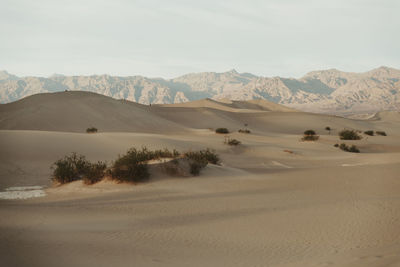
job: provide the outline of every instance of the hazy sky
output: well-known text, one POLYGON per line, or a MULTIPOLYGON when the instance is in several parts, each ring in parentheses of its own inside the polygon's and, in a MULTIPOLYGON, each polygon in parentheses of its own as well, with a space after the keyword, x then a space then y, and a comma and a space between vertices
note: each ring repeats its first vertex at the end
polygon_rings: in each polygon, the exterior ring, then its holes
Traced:
POLYGON ((349 71, 364 71, 383 65, 400 68, 400 0, 259 0, 233 0, 227 1, 205 0, 67 0, 0 0, 0 68, 18 75, 33 75, 48 76, 54 73, 71 74, 100 74, 157 76, 168 78, 191 72, 210 71, 222 72, 234 68, 240 72, 248 72, 265 76, 284 76, 299 77, 311 70, 333 68, 349 71))

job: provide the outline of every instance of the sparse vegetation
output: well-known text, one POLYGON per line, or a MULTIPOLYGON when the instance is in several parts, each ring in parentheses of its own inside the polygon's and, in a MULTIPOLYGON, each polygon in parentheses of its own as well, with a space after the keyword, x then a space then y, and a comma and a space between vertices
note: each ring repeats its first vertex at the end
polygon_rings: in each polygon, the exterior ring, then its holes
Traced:
POLYGON ((239 129, 238 132, 241 133, 246 133, 247 134, 251 133, 251 131, 247 129, 239 129))
POLYGON ((91 128, 87 128, 86 131, 88 133, 97 133, 98 131, 98 129, 94 127, 89 127, 91 128))
POLYGON ((213 151, 207 148, 206 150, 202 150, 195 152, 187 152, 184 154, 184 158, 188 159, 190 168, 190 173, 193 175, 199 175, 200 171, 205 167, 206 167, 208 163, 217 164, 219 164, 220 160, 218 155, 213 151))
POLYGON ((236 146, 242 143, 238 140, 236 139, 227 138, 224 142, 226 144, 232 146, 236 146))
POLYGON ((87 171, 83 177, 83 180, 85 184, 92 184, 96 183, 100 181, 104 178, 105 174, 105 171, 107 167, 107 164, 104 162, 98 161, 97 163, 91 164, 89 166, 87 170, 87 171))
POLYGON ((343 143, 341 144, 340 144, 339 148, 344 151, 349 152, 356 153, 360 153, 360 151, 355 145, 349 146, 343 143))
POLYGON ((331 132, 331 129, 328 125, 326 128, 325 126, 325 130, 329 132, 329 136, 331 132))
POLYGON ((148 168, 148 160, 167 158, 173 158, 168 164, 164 164, 164 171, 171 175, 176 175, 183 170, 178 168, 179 162, 179 158, 185 160, 189 163, 190 173, 194 175, 198 175, 201 169, 205 167, 208 163, 218 164, 220 160, 217 154, 211 149, 206 149, 194 152, 187 152, 182 155, 175 149, 171 151, 167 149, 151 151, 144 147, 140 149, 132 148, 124 155, 119 156, 117 160, 113 163, 112 167, 107 169, 107 164, 103 162, 92 163, 86 160, 85 156, 73 153, 55 162, 52 166, 53 171, 52 180, 63 184, 79 180, 83 180, 87 184, 93 184, 102 180, 106 175, 119 182, 139 182, 146 181, 150 175, 148 168))
POLYGON ((352 130, 342 130, 339 134, 340 139, 345 140, 358 140, 362 139, 362 135, 361 137, 356 131, 352 130))
POLYGON ((374 136, 374 131, 370 130, 366 130, 368 131, 364 131, 364 134, 371 136, 374 136))
POLYGON ((122 182, 139 182, 144 181, 148 179, 150 174, 148 170, 147 161, 154 158, 155 154, 148 150, 148 149, 144 147, 140 150, 135 148, 131 148, 125 155, 119 157, 114 163, 111 170, 111 177, 116 180, 122 182))
POLYGON ((382 131, 376 131, 376 134, 382 136, 387 136, 386 132, 382 131))
POLYGON ((228 134, 229 132, 230 131, 226 128, 217 128, 215 131, 216 133, 221 134, 228 134))
POLYGON ((104 172, 107 166, 105 162, 90 163, 83 155, 79 155, 76 153, 72 153, 72 154, 56 161, 52 166, 53 171, 52 180, 58 182, 62 184, 71 182, 79 180, 84 180, 84 182, 88 184, 92 184, 97 182, 101 180, 104 176, 104 172))
POLYGON ((339 144, 335 143, 337 144, 334 144, 334 147, 339 147, 339 144))
POLYGON ((319 137, 314 130, 306 130, 304 133, 304 135, 302 139, 302 141, 315 141, 319 139, 319 137))

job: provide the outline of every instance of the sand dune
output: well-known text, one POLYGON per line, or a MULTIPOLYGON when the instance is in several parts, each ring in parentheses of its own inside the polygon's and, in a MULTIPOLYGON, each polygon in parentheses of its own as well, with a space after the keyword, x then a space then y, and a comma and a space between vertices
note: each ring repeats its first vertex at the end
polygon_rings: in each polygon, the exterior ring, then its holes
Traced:
POLYGON ((1 265, 10 266, 287 266, 400 266, 400 260, 400 201, 398 196, 400 191, 400 130, 396 113, 383 113, 366 120, 352 120, 339 117, 281 110, 262 101, 219 101, 207 100, 169 106, 146 106, 114 100, 90 93, 64 92, 66 93, 39 95, 6 105, 0 105, 0 191, 19 186, 44 186, 46 196, 24 200, 0 200, 0 251, 1 265), (91 160, 106 160, 110 162, 129 148, 142 146, 155 149, 167 147, 185 151, 209 147, 215 149, 222 159, 222 166, 208 165, 199 177, 173 177, 155 173, 149 182, 134 186, 106 181, 90 186, 77 182, 59 187, 51 187, 49 166, 57 159, 73 151, 86 155, 91 160), (336 133, 344 128, 363 130, 384 130, 389 136, 366 136, 360 141, 340 141, 336 133), (223 144, 224 135, 215 134, 212 128, 227 127, 234 132, 228 135, 243 142, 237 148, 223 144), (332 145, 341 142, 358 145, 362 153, 358 154, 343 152, 332 145), (321 138, 316 142, 300 142, 302 132, 310 128, 316 130, 321 138), (83 133, 90 121, 101 130, 96 134, 83 133), (244 126, 246 122, 252 134, 241 134, 236 131, 244 126), (330 134, 323 129, 329 125, 332 129, 330 134))

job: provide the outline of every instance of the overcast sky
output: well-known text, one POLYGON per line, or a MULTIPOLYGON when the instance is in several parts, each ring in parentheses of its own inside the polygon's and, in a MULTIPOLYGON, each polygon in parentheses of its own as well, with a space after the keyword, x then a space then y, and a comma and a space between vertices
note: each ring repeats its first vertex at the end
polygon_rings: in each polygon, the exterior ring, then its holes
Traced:
POLYGON ((258 75, 271 76, 300 77, 310 70, 335 68, 347 71, 366 71, 382 65, 400 68, 400 0, 394 0, 251 0, 233 0, 227 1, 205 0, 38 0, 2 0, 0 6, 0 69, 19 75, 33 75, 48 76, 54 73, 70 74, 90 74, 137 75, 169 78, 190 72, 213 71, 222 72, 234 68, 240 72, 250 72, 258 75))

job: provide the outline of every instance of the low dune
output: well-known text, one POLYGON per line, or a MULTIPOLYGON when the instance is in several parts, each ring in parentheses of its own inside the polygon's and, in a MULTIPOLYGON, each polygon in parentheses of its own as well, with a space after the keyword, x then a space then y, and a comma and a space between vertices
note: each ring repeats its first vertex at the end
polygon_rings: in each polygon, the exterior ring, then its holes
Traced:
POLYGON ((0 192, 8 192, 22 188, 42 191, 35 192, 39 197, 22 200, 0 199, 0 258, 3 266, 260 266, 399 266, 400 210, 400 130, 397 113, 382 113, 368 119, 359 120, 293 111, 265 101, 216 101, 208 99, 184 104, 146 106, 83 92, 65 92, 53 94, 42 94, 0 106, 0 192), (52 162, 71 152, 82 154, 92 161, 102 160, 110 163, 130 148, 143 146, 153 149, 167 148, 187 151, 208 148, 216 150, 222 160, 220 165, 209 164, 198 176, 170 176, 153 167, 149 182, 134 185, 105 180, 93 185, 86 185, 79 181, 55 187, 50 180, 52 162), (385 131, 389 136, 363 136, 362 140, 340 140, 337 134, 342 129, 385 131), (224 144, 225 136, 214 132, 217 127, 227 127, 231 132, 228 136, 239 140, 243 143, 235 147, 224 144), (302 133, 308 129, 314 129, 320 137, 314 142, 301 142, 302 133), (348 153, 334 147, 336 143, 355 144, 362 153, 348 153), (85 134, 86 127, 98 127, 99 133, 85 134), (237 132, 246 124, 251 133, 245 134, 237 132))

